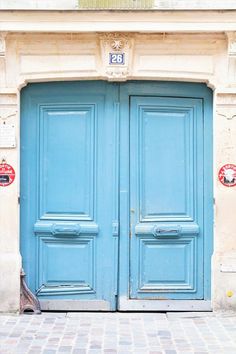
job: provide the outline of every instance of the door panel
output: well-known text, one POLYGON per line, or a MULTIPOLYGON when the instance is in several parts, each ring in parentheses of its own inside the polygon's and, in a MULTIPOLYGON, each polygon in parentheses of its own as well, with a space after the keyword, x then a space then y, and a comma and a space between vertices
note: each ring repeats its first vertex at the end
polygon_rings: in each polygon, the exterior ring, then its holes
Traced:
POLYGON ((130 191, 132 219, 131 258, 131 283, 130 298, 136 298, 203 299, 203 241, 202 232, 203 210, 203 134, 202 103, 200 99, 160 97, 138 97, 131 97, 130 126, 131 155, 130 162, 130 191))
POLYGON ((186 237, 183 239, 169 239, 171 238, 157 240, 148 238, 139 238, 139 258, 138 263, 140 263, 140 284, 139 291, 145 292, 154 291, 161 292, 168 291, 194 291, 194 278, 192 268, 196 267, 196 242, 194 238, 186 237))
POLYGON ((39 237, 38 257, 39 265, 38 273, 39 279, 39 284, 44 284, 38 292, 38 295, 63 295, 84 293, 89 294, 89 293, 94 294, 96 290, 95 285, 95 259, 94 255, 95 241, 94 237, 80 237, 74 239, 70 237, 66 238, 65 236, 58 239, 50 237, 39 237))
MULTIPOLYGON (((184 106, 183 100, 172 99, 145 98, 145 102, 133 97, 131 102, 131 130, 133 135, 133 120, 139 119, 137 130, 138 128, 139 139, 136 143, 140 150, 137 170, 139 174, 140 216, 140 221, 160 221, 193 220, 193 196, 191 188, 193 185, 193 160, 191 157, 194 151, 193 126, 193 109, 184 106), (133 112, 136 108, 139 112, 133 112)), ((131 139, 131 147, 135 146, 131 139)))
POLYGON ((139 109, 140 119, 139 125, 140 139, 138 143, 140 147, 139 165, 140 207, 141 212, 140 219, 141 222, 155 220, 177 220, 185 218, 192 218, 193 208, 193 201, 189 188, 193 183, 193 176, 190 157, 193 151, 193 140, 190 142, 190 137, 189 130, 193 130, 190 112, 177 111, 175 108, 171 109, 166 101, 167 106, 159 110, 154 107, 147 105, 139 109))
POLYGON ((40 114, 40 154, 39 158, 40 170, 40 218, 52 218, 60 215, 60 218, 76 218, 80 220, 93 220, 94 202, 94 185, 96 181, 96 172, 94 168, 94 154, 97 137, 97 128, 95 132, 95 123, 96 119, 95 112, 96 106, 90 105, 61 106, 57 105, 48 107, 41 107, 40 114), (80 198, 74 198, 76 194, 80 198))
POLYGON ((114 139, 117 127, 115 105, 118 91, 115 84, 95 83, 62 83, 30 85, 22 91, 22 129, 21 190, 22 202, 21 222, 23 262, 31 290, 36 293, 43 307, 44 301, 48 303, 53 300, 61 300, 59 309, 70 310, 67 300, 87 300, 86 306, 82 309, 98 309, 114 310, 116 305, 116 281, 118 244, 116 239, 117 235, 113 233, 114 223, 118 223, 118 210, 117 169, 114 163, 117 148, 114 139))

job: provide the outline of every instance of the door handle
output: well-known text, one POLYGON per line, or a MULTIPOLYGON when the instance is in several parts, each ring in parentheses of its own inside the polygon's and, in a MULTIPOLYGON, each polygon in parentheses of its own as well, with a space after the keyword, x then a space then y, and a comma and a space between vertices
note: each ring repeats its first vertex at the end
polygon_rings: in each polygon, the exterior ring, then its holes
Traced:
POLYGON ((135 225, 135 232, 136 236, 149 235, 153 235, 153 236, 158 238, 165 237, 177 237, 183 235, 192 235, 196 236, 199 234, 200 230, 199 225, 195 223, 181 224, 182 225, 174 224, 156 224, 140 223, 135 225))
POLYGON ((179 226, 174 227, 170 228, 169 227, 163 228, 165 227, 154 226, 153 229, 152 233, 154 237, 171 236, 180 236, 181 234, 181 227, 179 226))
POLYGON ((74 236, 78 236, 82 234, 98 234, 99 230, 99 228, 97 224, 93 223, 89 223, 83 222, 85 223, 69 222, 52 222, 39 220, 35 223, 34 227, 34 231, 36 235, 44 234, 51 235, 55 237, 74 236))
POLYGON ((79 236, 81 229, 80 225, 76 223, 70 223, 69 225, 65 223, 66 224, 54 224, 52 227, 52 235, 57 236, 59 236, 67 234, 72 235, 79 236))

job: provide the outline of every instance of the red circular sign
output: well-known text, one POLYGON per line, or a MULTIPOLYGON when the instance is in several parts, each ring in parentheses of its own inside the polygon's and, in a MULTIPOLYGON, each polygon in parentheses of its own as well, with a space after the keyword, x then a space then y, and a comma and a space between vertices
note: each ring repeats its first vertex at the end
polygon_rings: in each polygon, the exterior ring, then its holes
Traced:
POLYGON ((15 178, 15 172, 12 166, 8 164, 4 163, 3 163, 1 164, 0 165, 0 186, 4 187, 9 185, 12 184, 15 178))
POLYGON ((236 186, 236 165, 232 164, 227 164, 223 166, 222 166, 218 174, 219 179, 222 184, 227 187, 232 187, 236 186))

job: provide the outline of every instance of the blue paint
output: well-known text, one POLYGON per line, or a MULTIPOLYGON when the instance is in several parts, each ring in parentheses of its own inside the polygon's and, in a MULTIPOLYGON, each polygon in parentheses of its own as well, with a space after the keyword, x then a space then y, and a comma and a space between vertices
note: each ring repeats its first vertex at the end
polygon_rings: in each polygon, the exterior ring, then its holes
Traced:
POLYGON ((109 85, 101 82, 82 83, 61 83, 28 85, 22 92, 21 159, 21 194, 22 198, 21 211, 21 247, 24 268, 30 288, 37 293, 39 299, 64 299, 103 300, 109 302, 111 311, 116 308, 116 277, 117 269, 114 260, 117 256, 117 238, 112 236, 112 222, 118 221, 118 199, 114 199, 117 183, 114 177, 118 170, 113 162, 118 149, 112 138, 116 134, 117 126, 114 102, 118 99, 118 87, 114 84, 109 85))
POLYGON ((98 82, 75 82, 31 84, 21 91, 21 250, 28 283, 32 291, 36 292, 40 299, 63 299, 104 300, 108 302, 111 310, 117 309, 116 294, 126 300, 133 299, 139 302, 142 310, 142 299, 210 299, 210 259, 212 252, 212 93, 205 85, 195 84, 156 82, 132 82, 120 84, 98 82))

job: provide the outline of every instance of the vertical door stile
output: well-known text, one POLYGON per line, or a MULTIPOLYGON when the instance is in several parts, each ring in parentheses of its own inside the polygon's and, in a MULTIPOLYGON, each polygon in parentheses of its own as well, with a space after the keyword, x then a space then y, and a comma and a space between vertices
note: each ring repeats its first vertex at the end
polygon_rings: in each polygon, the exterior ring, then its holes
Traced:
POLYGON ((114 188, 113 189, 113 214, 112 233, 114 241, 114 272, 115 270, 114 279, 114 287, 115 291, 114 293, 117 298, 118 292, 118 287, 119 269, 118 265, 119 261, 119 244, 120 228, 119 205, 119 151, 120 129, 120 105, 119 101, 114 101, 114 131, 113 136, 114 146, 113 173, 114 188))
POLYGON ((130 147, 129 124, 129 96, 126 83, 120 83, 120 93, 119 97, 120 105, 120 121, 119 160, 119 187, 120 221, 119 257, 119 281, 118 304, 118 310, 122 310, 123 306, 123 301, 126 301, 130 285, 129 272, 130 268, 129 245, 129 236, 130 228, 129 211, 130 207, 129 194, 129 154, 130 147))

